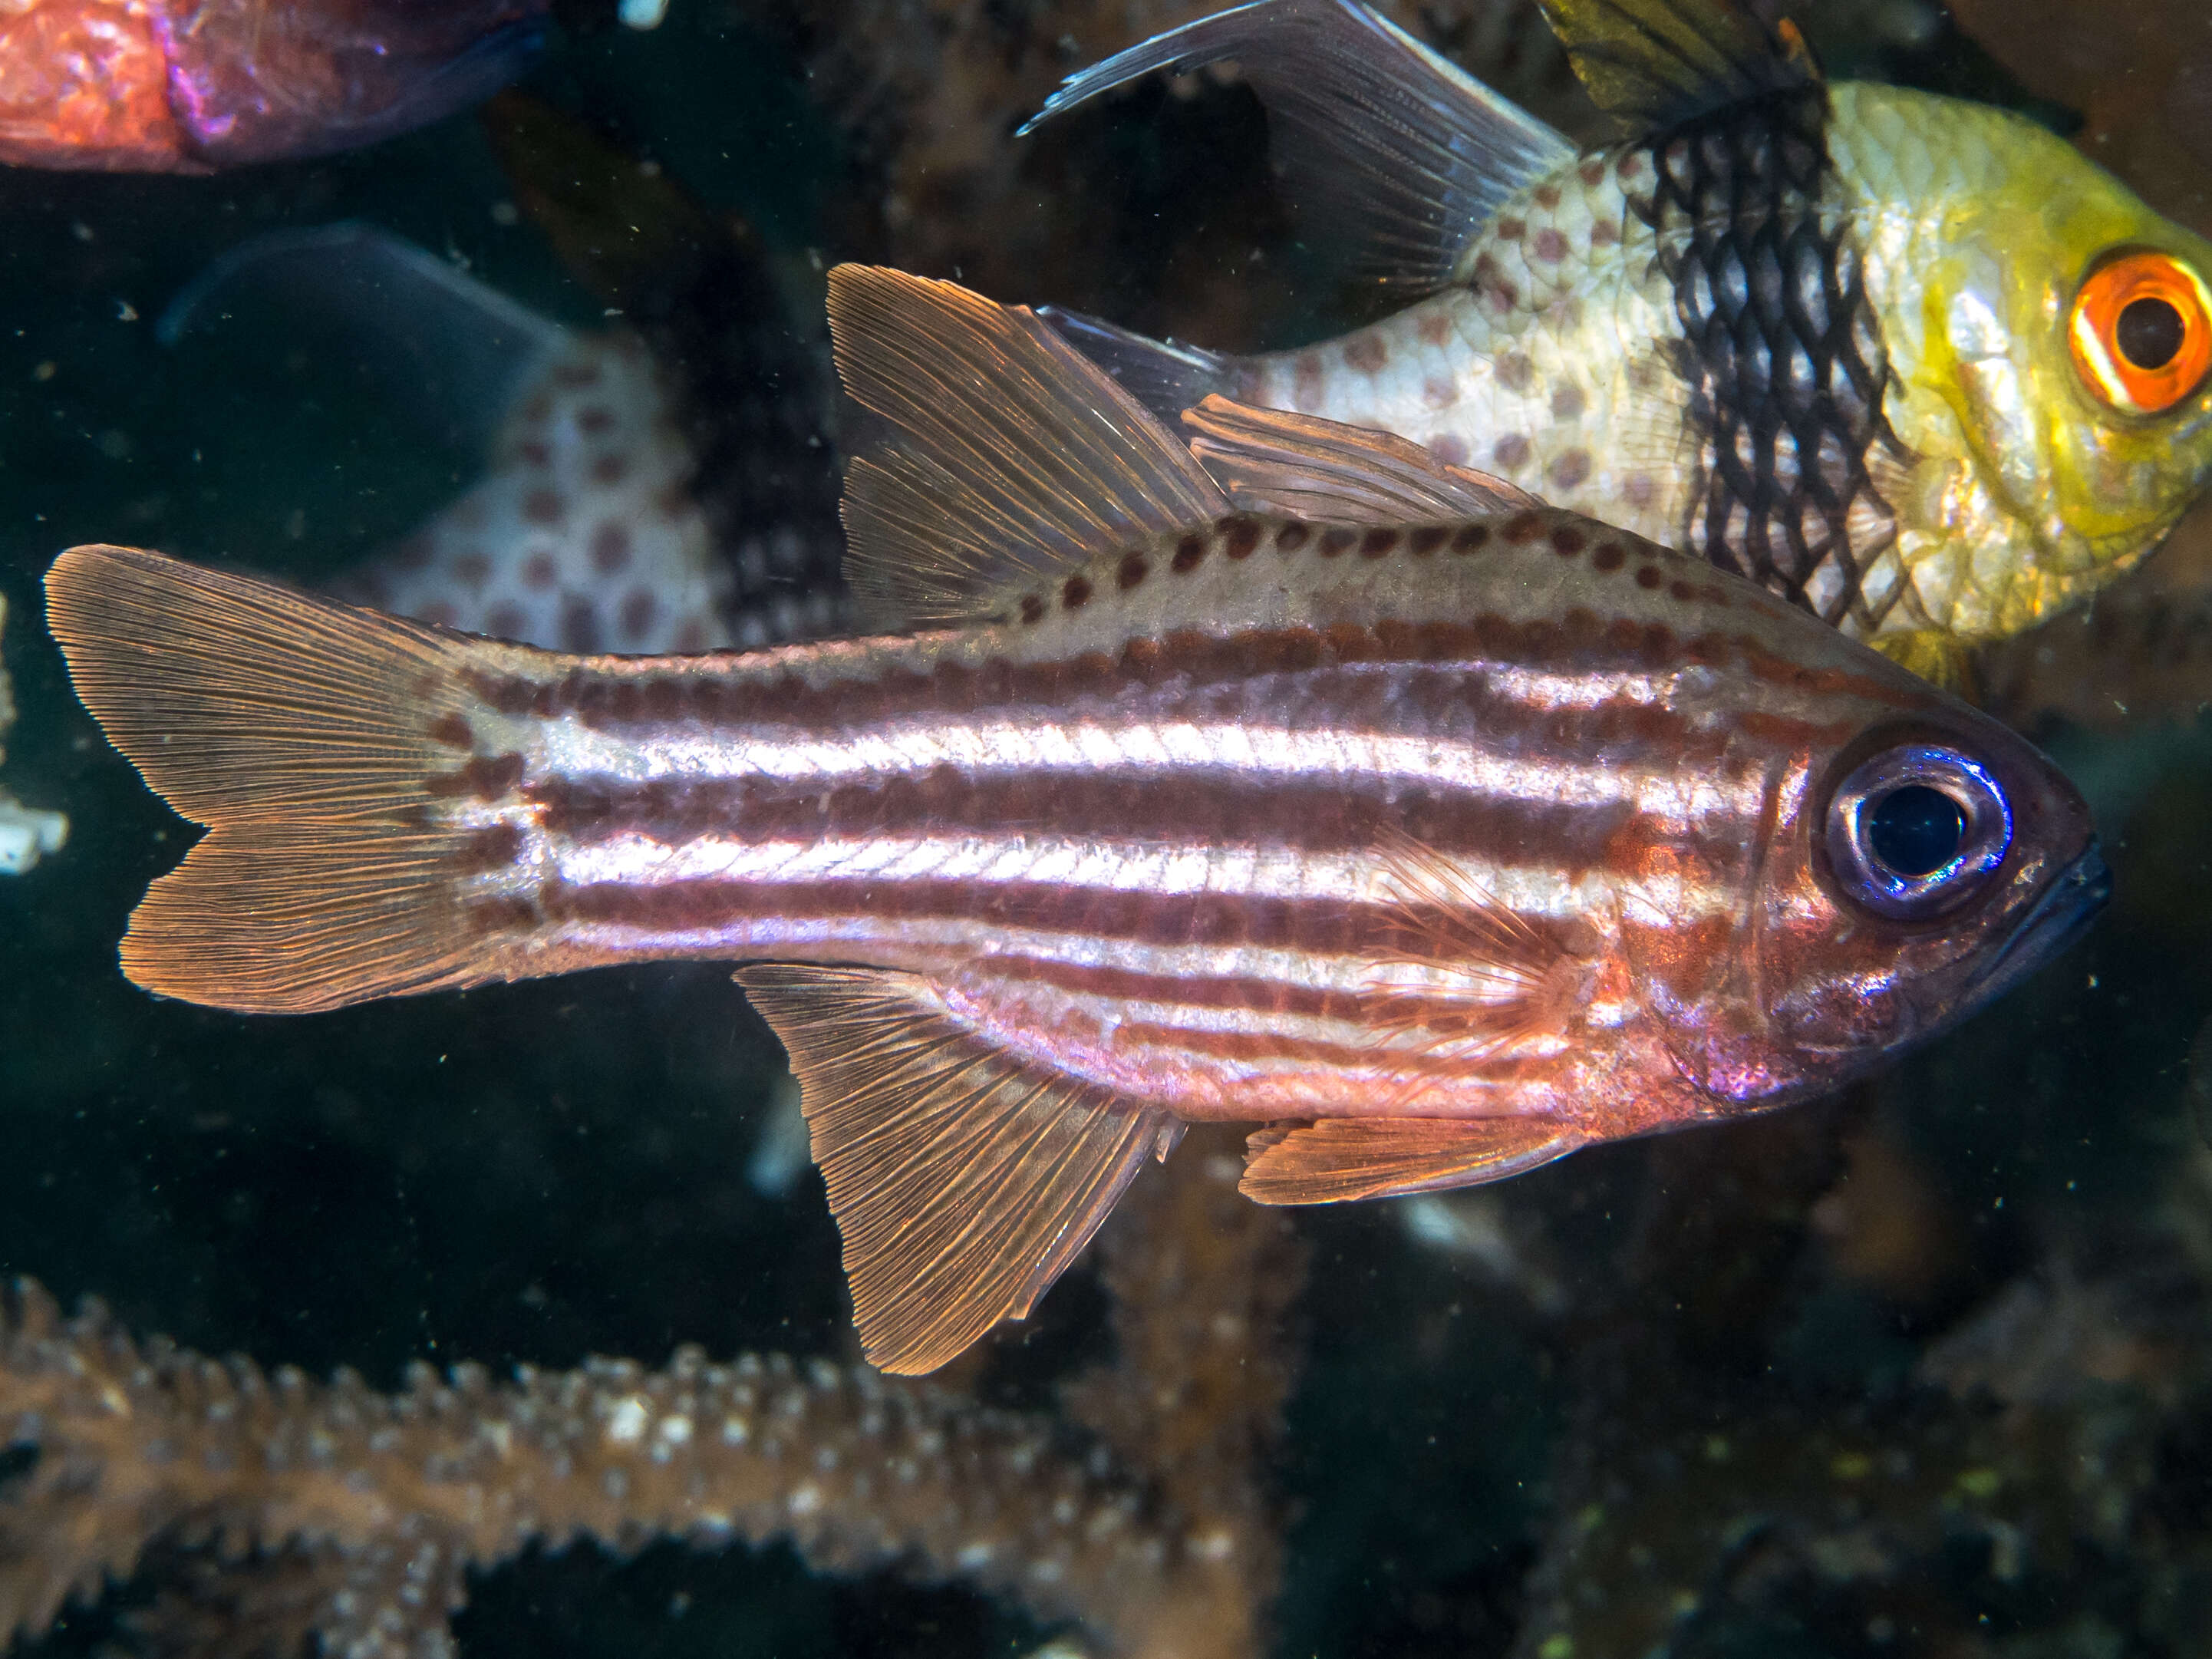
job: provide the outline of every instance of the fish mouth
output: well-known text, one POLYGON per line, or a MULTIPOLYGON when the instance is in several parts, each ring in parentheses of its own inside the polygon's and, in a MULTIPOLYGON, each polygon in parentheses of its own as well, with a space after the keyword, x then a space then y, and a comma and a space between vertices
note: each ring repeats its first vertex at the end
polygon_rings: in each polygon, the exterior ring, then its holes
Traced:
POLYGON ((2054 878, 1999 949, 1965 986, 1962 1014, 1979 1009, 2015 986, 2072 945, 2110 898, 2112 877, 2094 836, 2083 851, 2054 878))

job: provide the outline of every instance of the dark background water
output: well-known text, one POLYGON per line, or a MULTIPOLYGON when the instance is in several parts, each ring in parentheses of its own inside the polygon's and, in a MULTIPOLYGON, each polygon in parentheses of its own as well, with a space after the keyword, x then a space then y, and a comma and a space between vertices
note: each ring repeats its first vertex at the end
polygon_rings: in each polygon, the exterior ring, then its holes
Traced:
MULTIPOLYGON (((466 116, 359 154, 198 180, 0 173, 0 592, 20 714, 0 782, 71 819, 67 850, 0 890, 0 1270, 107 1300, 132 1328, 392 1385, 410 1358, 569 1365, 592 1352, 660 1360, 676 1343, 848 1355, 836 1236, 812 1175, 769 1197, 747 1176, 781 1053, 717 966, 644 967, 289 1019, 243 1018, 146 998, 117 974, 113 947, 131 905, 193 834, 143 788, 74 702, 40 622, 38 577, 62 546, 113 539, 319 578, 390 543, 473 476, 474 460, 427 443, 335 362, 258 351, 241 336, 167 350, 150 319, 215 254, 264 229, 358 217, 395 229, 548 314, 588 325, 602 307, 526 216, 479 121, 466 116)), ((1989 1364, 1996 1396, 2037 1399, 2060 1425, 2118 1424, 2152 1471, 2116 1497, 2127 1518, 2010 1574, 1973 1528, 1875 1575, 1814 1572, 1716 1593, 1670 1638, 1677 1653, 2183 1655, 2212 1647, 2212 1161, 2187 1059, 2212 1000, 2212 734, 2189 720, 2041 732, 2096 800, 2118 897, 2092 939, 2016 994, 1850 1101, 1808 1115, 1807 1144, 1850 1149, 1838 1172, 1778 1202, 1786 1247, 1762 1255, 1732 1212, 1763 1127, 1589 1152, 1510 1184, 1489 1212, 1523 1248, 1503 1272, 1415 1237, 1395 1204, 1300 1218, 1315 1262, 1298 1317, 1308 1350, 1276 1478, 1291 1552, 1279 1652, 1506 1654, 1561 1572, 1565 1499, 1615 1467, 1611 1522, 1662 1538, 1723 1514, 1786 1514, 1759 1474, 1639 1476, 1636 1455, 1793 1413, 1800 1440, 1850 1430, 1908 1445, 1929 1357, 2025 1287, 2045 1300, 1989 1364), (1747 1346, 1727 1358, 1636 1335, 1652 1307, 1711 1292, 1711 1318, 1747 1346), (1633 1242, 1672 1225, 1719 1240, 1702 1261, 1633 1242), (1605 1408, 1605 1365, 1626 1367, 1644 1417, 1605 1408), (1720 1285, 1738 1260, 1765 1265, 1755 1294, 1720 1285), (1572 1316, 1531 1317, 1542 1274, 1572 1316)), ((569 27, 530 87, 661 163, 713 210, 742 214, 794 264, 896 252, 896 237, 845 198, 885 189, 884 118, 825 87, 822 39, 780 13, 678 0, 656 33, 569 27)), ((460 1626, 467 1653, 982 1653, 1033 1645, 1036 1630, 967 1590, 816 1578, 784 1550, 698 1556, 665 1545, 628 1563, 588 1549, 491 1575, 460 1626)), ((1069 291, 1000 294, 1077 300, 1158 326, 1163 305, 1202 317, 1234 278, 1188 274, 1230 242, 1265 239, 1241 339, 1294 337, 1334 302, 1291 295, 1300 253, 1267 188, 1251 100, 1230 87, 1183 102, 1146 94, 1053 152, 1112 213, 1069 291)), ((985 1382, 1000 1399, 1034 1404, 1066 1356, 1095 1346, 1103 1293, 1079 1271, 985 1382)), ((1865 58, 2074 118, 1953 33, 1865 58)), ((51 1650, 84 1651, 111 1632, 115 1603, 69 1619, 51 1650)))

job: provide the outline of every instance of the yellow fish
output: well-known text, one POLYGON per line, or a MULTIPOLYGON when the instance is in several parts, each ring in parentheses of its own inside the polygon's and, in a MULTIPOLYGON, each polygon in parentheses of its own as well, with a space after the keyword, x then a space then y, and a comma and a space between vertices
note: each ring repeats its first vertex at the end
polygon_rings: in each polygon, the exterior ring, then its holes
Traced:
POLYGON ((1242 358, 1154 342, 1072 313, 1054 323, 1152 408, 1179 411, 1211 393, 1389 431, 1757 580, 1936 678, 1956 678, 1966 645, 2018 633, 2130 568, 2154 547, 2212 477, 2212 244, 2166 219, 2050 131, 1998 109, 1889 86, 1826 80, 1792 25, 1768 26, 1728 0, 1542 0, 1588 89, 1633 136, 1584 153, 1354 0, 1262 0, 1160 36, 1069 79, 1039 120, 1144 74, 1235 58, 1269 109, 1285 174, 1309 214, 1354 244, 1369 274, 1425 298, 1370 327, 1305 349, 1242 358))

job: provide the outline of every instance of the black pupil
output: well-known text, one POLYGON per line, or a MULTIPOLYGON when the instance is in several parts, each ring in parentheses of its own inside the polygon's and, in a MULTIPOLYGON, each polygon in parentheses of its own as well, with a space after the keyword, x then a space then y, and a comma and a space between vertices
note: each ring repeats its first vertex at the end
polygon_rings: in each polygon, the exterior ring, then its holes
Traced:
POLYGON ((2137 368, 2154 371, 2167 365, 2183 347, 2185 323, 2178 310, 2163 298, 2146 297, 2133 301, 2122 309, 2116 326, 2116 342, 2122 354, 2137 368))
POLYGON ((1911 879, 1923 877, 1949 864, 1957 856, 1966 828, 1966 812, 1950 795, 1931 787, 1908 783, 1874 801, 1866 817, 1868 846, 1876 860, 1893 873, 1911 879))

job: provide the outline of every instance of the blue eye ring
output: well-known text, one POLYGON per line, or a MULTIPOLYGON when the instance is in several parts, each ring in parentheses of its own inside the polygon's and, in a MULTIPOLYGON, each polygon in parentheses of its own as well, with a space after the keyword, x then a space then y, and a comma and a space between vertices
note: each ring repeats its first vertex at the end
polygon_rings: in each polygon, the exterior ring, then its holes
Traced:
POLYGON ((1826 847, 1832 875, 1845 897, 1877 915, 1899 921, 1929 921, 1961 908, 1984 890, 2009 851, 2014 836, 2013 814, 2004 790, 1990 768, 1958 750, 1936 742, 1908 742, 1884 750, 1853 768, 1832 794, 1826 813, 1826 847), (1900 830, 1886 820, 1885 809, 1903 801, 1905 812, 1921 811, 1925 804, 1919 792, 1934 792, 1957 810, 1955 846, 1943 847, 1942 817, 1900 830), (1900 846, 1936 849, 1909 861, 1923 866, 1899 868, 1892 860, 1900 846))

